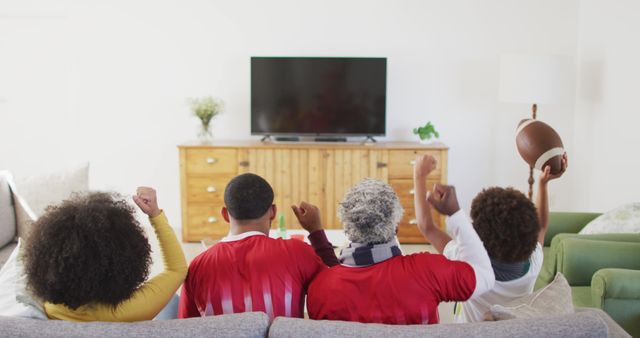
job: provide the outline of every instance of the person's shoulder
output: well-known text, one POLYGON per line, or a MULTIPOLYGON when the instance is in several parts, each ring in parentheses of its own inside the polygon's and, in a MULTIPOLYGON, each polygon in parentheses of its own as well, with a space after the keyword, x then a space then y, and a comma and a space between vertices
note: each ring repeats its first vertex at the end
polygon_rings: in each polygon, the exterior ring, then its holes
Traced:
POLYGON ((425 252, 420 253, 415 253, 410 255, 404 256, 404 265, 415 272, 431 273, 440 271, 440 272, 451 269, 459 269, 461 265, 465 266, 469 263, 455 260, 451 260, 442 254, 425 252))
POLYGON ((310 252, 314 254, 316 254, 315 253, 312 246, 303 241, 295 239, 289 239, 285 240, 281 239, 277 239, 282 243, 282 245, 290 249, 303 252, 310 252))
POLYGON ((202 264, 204 262, 202 261, 207 261, 209 257, 215 256, 217 251, 219 251, 221 248, 229 246, 229 245, 234 242, 218 242, 205 250, 199 254, 190 262, 189 267, 191 270, 191 267, 196 267, 202 264))
POLYGON ((403 261, 418 262, 437 262, 443 260, 447 260, 445 259, 447 258, 440 254, 427 252, 418 252, 420 253, 415 253, 403 256, 401 256, 403 261))

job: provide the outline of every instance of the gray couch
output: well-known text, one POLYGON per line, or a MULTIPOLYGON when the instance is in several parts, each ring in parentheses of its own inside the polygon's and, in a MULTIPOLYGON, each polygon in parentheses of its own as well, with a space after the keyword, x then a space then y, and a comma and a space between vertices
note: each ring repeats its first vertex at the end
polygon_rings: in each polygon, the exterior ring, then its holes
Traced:
POLYGON ((0 171, 0 267, 4 264, 14 249, 17 243, 16 238, 35 218, 32 213, 21 198, 16 194, 11 175, 6 171, 0 171))
POLYGON ((575 314, 531 319, 517 319, 501 321, 463 324, 413 325, 394 325, 368 324, 334 321, 319 321, 278 317, 270 324, 267 315, 259 312, 177 320, 151 321, 132 323, 77 323, 58 321, 0 317, 0 337, 170 337, 354 337, 448 337, 597 337, 630 337, 603 311, 596 309, 578 309, 575 314))

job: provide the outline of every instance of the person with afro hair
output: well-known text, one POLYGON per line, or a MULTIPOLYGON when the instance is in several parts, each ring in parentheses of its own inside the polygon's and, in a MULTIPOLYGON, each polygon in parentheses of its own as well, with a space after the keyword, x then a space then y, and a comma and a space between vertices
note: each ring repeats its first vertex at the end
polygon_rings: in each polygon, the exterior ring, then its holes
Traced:
MULTIPOLYGON (((539 189, 537 207, 522 193, 512 188, 491 187, 483 190, 473 199, 471 207, 471 220, 475 231, 482 241, 490 259, 495 278, 495 285, 490 291, 461 303, 456 304, 454 310, 454 322, 471 322, 484 321, 491 305, 503 305, 512 300, 531 294, 543 261, 543 251, 542 247, 548 224, 548 200, 547 185, 549 181, 560 177, 567 169, 567 158, 566 153, 563 157, 561 172, 555 175, 551 174, 549 166, 545 167, 539 179, 539 189)), ((457 204, 454 186, 436 185, 433 192, 426 192, 425 182, 429 172, 424 169, 436 160, 426 155, 417 157, 414 172, 415 203, 418 226, 436 249, 450 259, 462 259, 462 253, 469 249, 462 244, 454 240, 445 232, 436 227, 431 217, 431 207, 447 216, 447 230, 451 233, 450 224, 453 218, 465 217, 457 204)))
POLYGON ((151 259, 150 254, 151 248, 142 228, 134 215, 134 209, 120 196, 114 193, 96 192, 76 195, 58 205, 50 206, 34 225, 26 243, 25 260, 25 270, 28 286, 36 296, 44 301, 44 308, 48 318, 80 322, 93 321, 140 321, 153 319, 171 299, 186 276, 187 266, 182 249, 163 211, 158 207, 156 193, 153 188, 139 187, 133 200, 148 217, 158 238, 166 271, 147 281, 151 259))

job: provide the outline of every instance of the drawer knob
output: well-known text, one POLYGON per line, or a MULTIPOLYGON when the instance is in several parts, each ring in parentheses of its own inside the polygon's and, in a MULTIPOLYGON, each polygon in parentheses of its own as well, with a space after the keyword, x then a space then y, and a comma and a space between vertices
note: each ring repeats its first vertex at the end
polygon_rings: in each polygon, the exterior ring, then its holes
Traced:
POLYGON ((207 219, 208 223, 214 223, 218 220, 215 217, 211 216, 210 215, 207 219))
POLYGON ((206 161, 208 164, 213 164, 217 162, 217 159, 215 158, 207 158, 206 161))
POLYGON ((409 192, 410 195, 414 195, 415 193, 414 189, 411 189, 409 192))
POLYGON ((412 160, 408 163, 413 166, 413 164, 414 166, 416 162, 415 161, 415 160, 412 160))
POLYGON ((216 192, 218 190, 213 186, 208 186, 207 188, 207 192, 210 193, 216 192))
POLYGON ((408 222, 410 223, 408 224, 415 225, 417 224, 417 220, 416 219, 412 219, 408 222))

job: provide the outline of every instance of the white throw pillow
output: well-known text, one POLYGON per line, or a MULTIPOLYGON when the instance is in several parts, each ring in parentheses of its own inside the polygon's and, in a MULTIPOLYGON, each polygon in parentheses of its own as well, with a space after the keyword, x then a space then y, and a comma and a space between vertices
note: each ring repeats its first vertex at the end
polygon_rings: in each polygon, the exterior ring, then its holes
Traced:
POLYGON ((519 318, 532 318, 550 316, 562 315, 574 313, 572 298, 571 288, 563 274, 558 272, 552 282, 543 288, 530 295, 514 300, 504 305, 493 305, 485 316, 485 320, 505 320, 519 318))
POLYGON ((28 292, 26 287, 27 281, 26 275, 24 274, 22 254, 21 253, 22 242, 20 239, 16 247, 7 261, 0 271, 0 316, 7 316, 40 319, 47 319, 42 303, 34 297, 28 292))
POLYGON ((593 234, 616 233, 640 233, 640 203, 630 203, 617 208, 601 215, 586 225, 578 234, 593 234))
MULTIPOLYGON (((48 205, 57 204, 68 198, 75 192, 86 192, 89 188, 89 164, 87 163, 64 170, 47 174, 38 175, 27 177, 21 177, 16 174, 14 180, 16 188, 16 192, 30 209, 35 217, 40 217, 48 205)), ((17 233, 18 237, 24 238, 28 238, 28 230, 18 225, 17 233)))
POLYGON ((11 176, 9 172, 5 171, 0 171, 0 248, 13 241, 14 241, 16 234, 16 222, 10 186, 11 182, 11 176))

